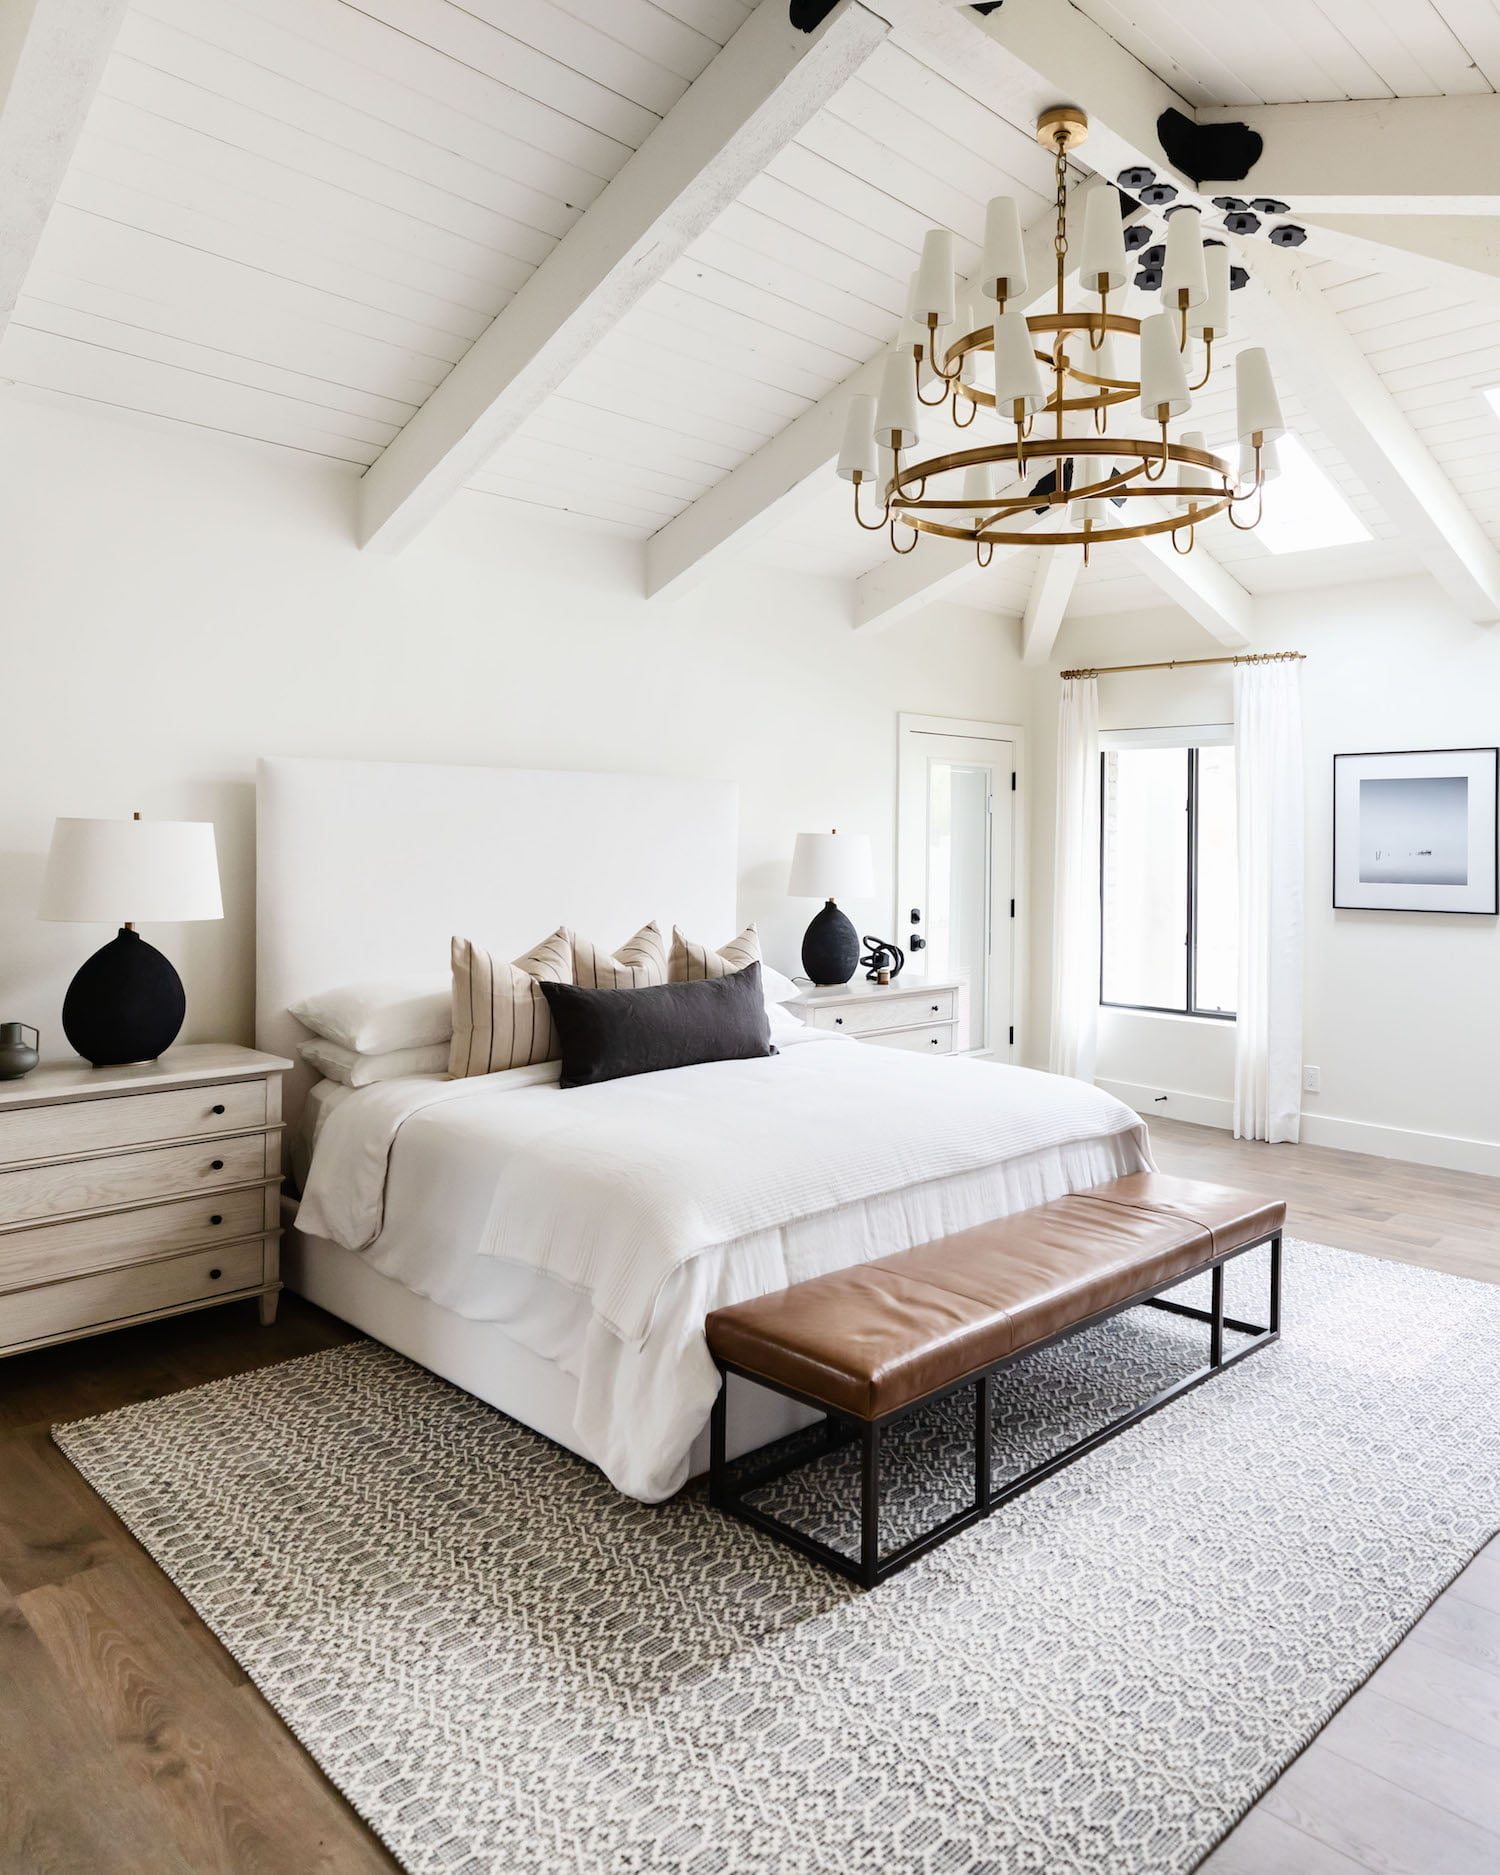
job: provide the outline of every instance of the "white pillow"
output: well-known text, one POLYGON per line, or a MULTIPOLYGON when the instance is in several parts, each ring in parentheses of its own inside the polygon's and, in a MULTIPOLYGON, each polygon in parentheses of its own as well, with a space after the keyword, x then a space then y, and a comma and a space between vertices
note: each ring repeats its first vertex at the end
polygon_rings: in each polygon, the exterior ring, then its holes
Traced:
POLYGON ((430 1047, 448 1040, 452 1032, 451 977, 425 974, 419 977, 363 981, 341 986, 308 997, 290 1008, 289 1013, 313 1033, 355 1053, 373 1055, 414 1048, 430 1047))
POLYGON ((772 1009, 790 1001, 802 993, 800 988, 789 978, 762 961, 761 966, 762 987, 767 1006, 772 1009))
POLYGON ((443 1073, 448 1067, 449 1045, 446 1041, 419 1047, 404 1048, 378 1053, 361 1053, 320 1038, 301 1045, 300 1055, 327 1079, 353 1088, 412 1075, 443 1073))

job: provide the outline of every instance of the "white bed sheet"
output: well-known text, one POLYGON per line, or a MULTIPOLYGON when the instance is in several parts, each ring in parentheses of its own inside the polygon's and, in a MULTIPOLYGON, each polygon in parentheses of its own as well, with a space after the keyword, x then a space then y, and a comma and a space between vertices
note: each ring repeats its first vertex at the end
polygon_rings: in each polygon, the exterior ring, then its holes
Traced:
MULTIPOLYGON (((399 1123, 385 1169, 383 1220, 364 1256, 372 1268, 462 1318, 495 1323, 514 1341, 564 1371, 578 1386, 573 1441, 623 1492, 651 1502, 671 1495, 687 1479, 691 1446, 709 1415, 718 1380, 702 1334, 703 1317, 715 1307, 942 1235, 1151 1165, 1145 1130, 1137 1115, 1098 1091, 1075 1084, 1098 1124, 1088 1136, 1020 1152, 954 1175, 924 1179, 784 1221, 708 1247, 674 1267, 660 1289, 648 1333, 636 1340, 623 1339, 597 1311, 588 1293, 523 1265, 480 1253, 491 1225, 497 1180, 492 1101, 455 1096, 412 1112, 399 1123)), ((343 1103, 339 1122, 346 1135, 354 1103, 343 1103)), ((864 1054, 862 1045, 841 1039, 830 1045, 864 1054)), ((372 1140, 367 1158, 385 1150, 372 1140)))

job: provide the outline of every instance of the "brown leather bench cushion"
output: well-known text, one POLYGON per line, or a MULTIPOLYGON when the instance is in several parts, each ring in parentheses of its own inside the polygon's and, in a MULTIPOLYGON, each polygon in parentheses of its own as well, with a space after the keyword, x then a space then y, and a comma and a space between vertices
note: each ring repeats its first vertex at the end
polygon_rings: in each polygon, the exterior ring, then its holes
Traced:
POLYGON ((1171 1281, 1281 1228, 1285 1205, 1202 1182, 1145 1172, 898 1253, 710 1313, 705 1326, 711 1352, 735 1366, 859 1418, 879 1418, 1131 1298, 1171 1281))

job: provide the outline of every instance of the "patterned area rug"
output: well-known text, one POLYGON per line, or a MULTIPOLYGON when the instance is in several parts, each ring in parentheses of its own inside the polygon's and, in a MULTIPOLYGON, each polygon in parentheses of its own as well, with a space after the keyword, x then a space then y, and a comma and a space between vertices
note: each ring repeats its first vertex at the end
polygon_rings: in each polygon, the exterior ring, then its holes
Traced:
MULTIPOLYGON (((148 1548, 405 1867, 419 1875, 622 1875, 852 1875, 1184 1875, 1373 1669, 1500 1522, 1500 1288, 1302 1244, 1288 1246, 1285 1338, 1058 1475, 867 1596, 707 1507, 696 1489, 659 1508, 624 1500, 590 1467, 377 1345, 355 1344, 58 1429, 57 1442, 148 1548)), ((996 1470, 1071 1439, 1200 1357, 1204 1330, 1156 1311, 1136 1310, 1013 1372, 997 1407, 996 1470)), ((939 1411, 912 1427, 897 1458, 893 1525, 942 1502, 944 1471, 968 1456, 959 1418, 939 1411)), ((836 1455, 777 1505, 842 1541, 836 1455)), ((1240 1273, 1229 1308, 1259 1320, 1259 1271, 1240 1273)))

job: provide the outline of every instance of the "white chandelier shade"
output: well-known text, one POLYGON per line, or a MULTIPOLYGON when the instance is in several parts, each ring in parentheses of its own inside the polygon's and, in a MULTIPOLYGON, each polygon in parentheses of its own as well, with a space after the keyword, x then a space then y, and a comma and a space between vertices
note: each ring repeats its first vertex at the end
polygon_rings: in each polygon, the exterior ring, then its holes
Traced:
POLYGON ((1162 298, 1164 307, 1181 310, 1202 306, 1209 296, 1199 210, 1184 204, 1169 212, 1162 280, 1162 298))
POLYGON ((1195 392, 1208 385, 1230 325, 1230 292, 1237 279, 1227 244, 1203 241, 1203 209, 1181 202, 1168 217, 1158 310, 1139 318, 1122 310, 1130 272, 1121 194, 1101 179, 1081 195, 1082 223, 1070 261, 1068 156, 1087 136, 1087 121, 1073 107, 1056 107, 1040 120, 1037 139, 1055 155, 1055 301, 1034 311, 1018 205, 1005 196, 988 203, 979 269, 968 282, 955 277, 955 237, 944 228, 927 232, 895 345, 884 360, 879 396, 851 399, 837 473, 854 485, 855 519, 867 530, 889 529, 894 550, 910 553, 925 532, 971 543, 982 566, 997 544, 1083 545, 1085 561, 1097 545, 1169 532, 1178 552, 1191 552, 1197 526, 1222 514, 1241 529, 1258 524, 1262 485, 1276 470, 1273 444, 1286 431, 1266 353, 1250 347, 1235 358, 1238 455, 1233 464, 1207 446, 1201 427, 1173 439, 1170 426, 1190 413, 1195 392), (919 451, 922 406, 947 411, 942 434, 971 429, 973 435, 919 451), (1085 307, 1069 306, 1068 280, 1074 264, 1085 307))
POLYGON ((1029 290, 1028 270, 1017 205, 1012 197, 996 197, 987 206, 985 235, 980 264, 978 280, 983 295, 1003 304, 1008 300, 1024 300, 1029 290))

